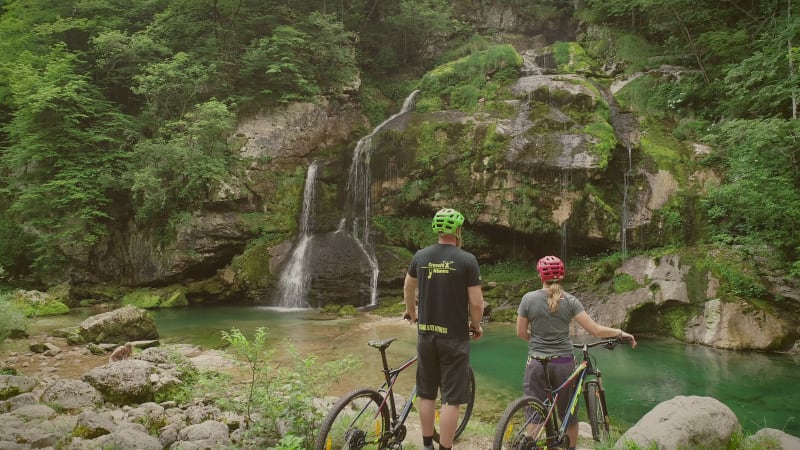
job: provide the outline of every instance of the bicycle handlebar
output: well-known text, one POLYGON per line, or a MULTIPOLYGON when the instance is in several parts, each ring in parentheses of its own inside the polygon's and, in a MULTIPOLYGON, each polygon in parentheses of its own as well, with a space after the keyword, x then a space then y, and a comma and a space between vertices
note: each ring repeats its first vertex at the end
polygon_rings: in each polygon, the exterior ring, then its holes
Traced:
POLYGON ((622 344, 630 343, 630 339, 619 337, 614 337, 616 338, 606 339, 590 343, 578 344, 573 344, 573 348, 580 349, 586 347, 587 349, 599 346, 603 346, 609 349, 609 350, 613 350, 617 345, 622 344))

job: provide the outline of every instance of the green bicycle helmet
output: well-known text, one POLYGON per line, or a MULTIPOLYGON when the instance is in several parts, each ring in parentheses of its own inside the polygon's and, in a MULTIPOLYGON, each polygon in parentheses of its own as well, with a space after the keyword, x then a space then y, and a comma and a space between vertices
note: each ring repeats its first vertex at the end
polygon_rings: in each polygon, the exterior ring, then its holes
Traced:
POLYGON ((455 234, 458 228, 459 228, 463 225, 465 218, 460 212, 450 208, 444 208, 436 212, 432 222, 432 228, 434 232, 446 234, 455 234))

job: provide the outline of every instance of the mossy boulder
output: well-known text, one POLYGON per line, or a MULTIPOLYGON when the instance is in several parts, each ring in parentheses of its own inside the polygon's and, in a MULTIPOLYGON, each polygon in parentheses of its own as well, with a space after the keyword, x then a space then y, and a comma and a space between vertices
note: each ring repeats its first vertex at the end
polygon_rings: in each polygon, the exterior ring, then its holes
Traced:
POLYGON ((20 394, 30 392, 35 388, 38 383, 35 378, 15 375, 0 375, 0 400, 5 400, 20 394))
POLYGON ((18 290, 12 296, 10 300, 26 317, 49 316, 67 314, 70 310, 68 306, 54 297, 47 293, 33 290, 31 291, 18 290))
POLYGON ((90 317, 84 320, 80 325, 78 333, 86 342, 123 344, 130 341, 145 340, 157 340, 159 336, 153 316, 146 310, 132 306, 126 306, 115 310, 90 317))
POLYGON ((146 309, 150 309, 169 308, 187 306, 188 302, 186 295, 182 290, 140 289, 129 293, 122 297, 121 302, 123 305, 146 309))

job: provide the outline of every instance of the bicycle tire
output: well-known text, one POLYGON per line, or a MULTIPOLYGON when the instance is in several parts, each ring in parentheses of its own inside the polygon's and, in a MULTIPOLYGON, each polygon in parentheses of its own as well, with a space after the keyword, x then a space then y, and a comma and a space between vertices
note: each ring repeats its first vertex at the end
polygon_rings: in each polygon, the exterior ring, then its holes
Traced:
POLYGON ((495 431, 492 450, 531 450, 539 448, 550 448, 548 442, 553 442, 557 440, 555 428, 551 420, 544 420, 547 416, 547 409, 541 401, 531 396, 523 396, 512 401, 502 414, 495 431), (544 421, 544 435, 530 436, 530 428, 544 421))
POLYGON ((591 381, 586 383, 585 395, 586 399, 588 421, 591 427, 593 439, 596 441, 601 442, 608 440, 610 433, 610 424, 606 413, 607 409, 604 398, 597 382, 591 381))
POLYGON ((315 445, 315 450, 342 450, 383 449, 381 438, 390 426, 390 416, 387 405, 383 402, 384 398, 379 392, 368 388, 362 388, 354 391, 340 398, 329 411, 322 423, 315 445))
MULTIPOLYGON (((476 396, 476 385, 474 371, 470 366, 469 371, 469 400, 464 406, 464 410, 459 415, 459 422, 458 422, 454 437, 454 441, 457 440, 464 431, 467 425, 472 413, 476 396)), ((440 437, 438 430, 438 421, 434 429, 434 434, 433 438, 436 443, 439 443, 440 437)), ((436 410, 440 411, 440 402, 437 401, 436 410)))

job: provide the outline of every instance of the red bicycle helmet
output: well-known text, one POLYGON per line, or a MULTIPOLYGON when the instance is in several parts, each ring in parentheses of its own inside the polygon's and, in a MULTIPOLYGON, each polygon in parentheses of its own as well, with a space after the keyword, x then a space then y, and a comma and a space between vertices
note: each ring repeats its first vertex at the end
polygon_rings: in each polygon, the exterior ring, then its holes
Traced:
POLYGON ((559 280, 563 278, 565 274, 565 270, 563 262, 558 257, 552 256, 545 256, 538 261, 537 266, 537 270, 543 282, 548 282, 554 280, 559 280))

